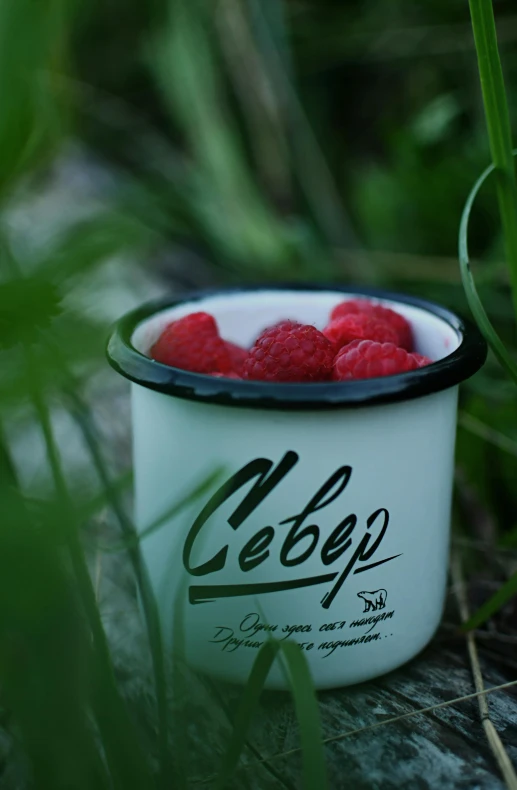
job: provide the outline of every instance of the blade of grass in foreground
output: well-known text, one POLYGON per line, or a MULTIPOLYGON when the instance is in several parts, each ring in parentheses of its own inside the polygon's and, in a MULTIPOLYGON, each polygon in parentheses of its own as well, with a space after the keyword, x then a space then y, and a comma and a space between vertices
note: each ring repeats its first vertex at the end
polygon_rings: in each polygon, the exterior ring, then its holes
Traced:
POLYGON ((66 542, 78 590, 92 636, 92 706, 101 737, 114 787, 120 790, 152 790, 154 784, 149 764, 143 752, 136 732, 116 683, 109 648, 98 608, 96 599, 83 550, 79 540, 79 526, 74 504, 69 491, 63 469, 60 453, 56 442, 48 404, 40 385, 38 374, 39 368, 32 348, 27 344, 25 348, 28 388, 42 431, 46 447, 49 467, 53 477, 56 491, 61 500, 63 509, 63 519, 67 526, 66 542))
MULTIPOLYGON (((495 170, 495 165, 491 165, 484 172, 473 187, 465 206, 460 226, 459 249, 460 267, 464 288, 469 305, 476 321, 487 342, 503 367, 517 385, 517 364, 508 352, 506 348, 489 319, 478 294, 470 266, 468 247, 468 231, 470 217, 475 200, 484 183, 495 170)), ((517 591, 517 572, 462 626, 462 631, 468 631, 476 628, 499 610, 517 591)))
POLYGON ((498 179, 497 184, 500 214, 504 235, 507 264, 510 271, 514 309, 517 317, 517 192, 513 157, 510 119, 502 69, 498 50, 497 37, 492 0, 469 0, 470 10, 476 50, 492 158, 498 179))
POLYGON ((103 549, 107 552, 127 551, 135 574, 143 609, 152 661, 158 719, 158 736, 160 760, 160 783, 163 788, 170 787, 172 779, 172 769, 169 752, 169 721, 167 695, 168 684, 166 676, 162 629, 159 617, 156 599, 140 549, 140 540, 158 529, 208 490, 218 478, 219 471, 203 481, 178 502, 160 516, 143 533, 138 534, 135 525, 127 515, 119 491, 115 486, 103 457, 93 418, 88 404, 79 393, 81 388, 62 356, 59 348, 52 345, 54 355, 63 371, 67 384, 64 393, 71 416, 78 425, 90 454, 93 463, 104 489, 104 498, 113 511, 118 520, 124 539, 116 546, 103 549))
POLYGON ((462 625, 461 631, 469 631, 477 628, 502 608, 517 592, 517 571, 508 580, 490 599, 473 614, 467 622, 462 625))
POLYGON ((497 447, 510 455, 517 456, 517 442, 498 431, 467 412, 461 411, 458 416, 458 425, 472 434, 497 447))
POLYGON ((158 517, 149 525, 139 532, 135 532, 116 545, 112 546, 96 546, 106 553, 117 553, 131 548, 138 545, 146 538, 164 526, 169 521, 176 517, 179 513, 191 504, 201 498, 212 489, 215 484, 222 476, 222 468, 218 468, 206 477, 184 496, 175 503, 158 517))
POLYGON ((161 627, 156 600, 138 544, 136 529, 126 514, 119 492, 112 481, 103 457, 88 405, 81 397, 71 372, 58 356, 71 383, 66 393, 70 402, 71 415, 80 429, 98 475, 102 483, 107 501, 119 522, 120 527, 128 544, 127 549, 140 594, 145 621, 153 669, 158 723, 158 744, 160 764, 160 784, 164 789, 170 786, 172 778, 168 745, 169 726, 168 721, 167 684, 161 627))
POLYGON ((6 707, 15 730, 16 741, 20 744, 30 765, 32 777, 31 787, 43 790, 113 790, 87 708, 88 680, 85 670, 91 646, 74 590, 62 561, 60 544, 54 530, 39 529, 13 476, 3 474, 0 451, 0 625, 2 706, 6 707))
POLYGON ((270 670, 280 648, 280 643, 269 639, 260 649, 255 659, 251 673, 241 698, 234 724, 231 738, 222 761, 216 786, 216 790, 224 790, 234 773, 245 745, 252 719, 258 708, 261 693, 270 670))
POLYGON ((222 762, 215 790, 224 790, 234 773, 245 745, 252 719, 259 706, 260 697, 270 670, 278 653, 281 652, 287 666, 300 732, 302 755, 302 785, 305 790, 327 790, 328 783, 317 698, 307 662, 299 646, 292 642, 282 642, 275 640, 268 640, 259 650, 250 675, 242 695, 235 720, 232 735, 222 762))
POLYGON ((185 612, 184 603, 187 599, 188 579, 185 573, 178 581, 178 587, 174 599, 173 636, 172 677, 172 692, 177 708, 177 712, 174 730, 174 738, 176 746, 176 790, 188 790, 189 729, 189 710, 185 697, 184 673, 186 664, 186 645, 185 612))
POLYGON ((304 790, 325 790, 328 786, 326 766, 319 710, 315 689, 306 659, 302 651, 296 643, 287 641, 281 643, 281 650, 286 661, 290 677, 291 685, 300 732, 300 737, 302 752, 302 777, 304 790))
POLYGON ((474 279, 471 271, 468 247, 468 234, 470 217, 477 196, 488 177, 495 172, 495 165, 491 165, 482 174, 474 186, 466 202, 461 221, 459 236, 459 256, 462 281, 469 306, 480 330, 501 364, 508 373, 515 383, 517 383, 517 364, 508 352, 503 342, 500 338, 487 315, 477 291, 474 279))
POLYGON ((3 432, 1 422, 0 425, 0 480, 7 485, 17 486, 17 478, 15 468, 3 437, 3 432))
MULTIPOLYGON (((195 487, 139 534, 132 520, 127 516, 118 491, 112 482, 101 451, 93 420, 88 405, 79 394, 79 387, 72 377, 71 371, 65 369, 71 386, 65 391, 70 404, 70 412, 81 431, 95 467, 105 490, 105 496, 119 522, 124 538, 117 546, 101 548, 108 553, 127 550, 132 564, 141 598, 153 666, 156 699, 158 718, 158 733, 160 760, 160 782, 162 788, 170 788, 173 776, 169 750, 169 718, 167 697, 168 683, 166 675, 162 628, 159 617, 156 599, 140 549, 141 540, 157 530, 193 502, 207 493, 219 478, 221 470, 217 470, 195 487)), ((186 745, 176 759, 175 774, 177 790, 181 790, 187 787, 186 770, 184 766, 186 750, 186 745)), ((183 727, 179 737, 184 738, 183 727)))
MULTIPOLYGON (((469 0, 481 84, 493 163, 479 178, 469 196, 463 214, 460 229, 459 249, 461 273, 467 300, 479 327, 496 356, 513 380, 517 384, 517 365, 506 349, 490 321, 478 295, 470 267, 468 251, 468 229, 470 216, 474 202, 481 188, 491 173, 495 172, 498 177, 498 194, 500 213, 504 234, 507 264, 510 272, 514 308, 517 316, 517 193, 512 145, 511 128, 503 74, 498 50, 497 35, 492 0, 469 0)), ((463 625, 462 630, 469 630, 478 626, 501 608, 517 591, 517 574, 515 574, 463 625)))

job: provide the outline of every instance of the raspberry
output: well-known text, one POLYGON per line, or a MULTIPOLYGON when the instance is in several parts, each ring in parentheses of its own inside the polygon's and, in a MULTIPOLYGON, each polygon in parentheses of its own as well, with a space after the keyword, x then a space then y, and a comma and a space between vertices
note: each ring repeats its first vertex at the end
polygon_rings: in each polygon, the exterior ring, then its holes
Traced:
POLYGON ((233 367, 231 356, 226 344, 220 337, 215 319, 209 314, 202 312, 198 312, 186 316, 168 325, 150 351, 151 357, 159 362, 186 370, 199 373, 227 373, 232 371, 233 367))
POLYGON ((239 377, 242 375, 243 367, 245 362, 249 355, 249 352, 245 349, 235 344, 228 341, 225 341, 226 348, 229 354, 231 360, 233 372, 239 377))
POLYGON ((420 355, 412 354, 403 349, 396 346, 392 343, 380 343, 368 340, 357 340, 342 348, 335 358, 333 368, 333 379, 337 381, 371 378, 396 374, 414 370, 432 361, 420 355))
POLYGON ((293 320, 289 319, 282 319, 274 324, 270 325, 260 332, 254 344, 258 343, 261 338, 266 335, 273 331, 279 330, 283 330, 288 331, 294 328, 303 326, 302 324, 293 320))
POLYGON ((322 333, 334 344, 336 352, 349 343, 357 339, 371 340, 382 343, 390 342, 398 346, 399 336, 395 329, 385 321, 367 313, 359 313, 355 314, 348 314, 331 322, 322 333))
POLYGON ((267 330, 257 339, 244 365, 243 379, 277 382, 311 382, 324 381, 330 377, 334 353, 333 344, 318 330, 312 326, 284 322, 267 330))
POLYGON ((432 364, 432 360, 426 356, 413 352, 412 355, 413 357, 416 361, 419 368, 424 367, 430 364, 432 364))
POLYGON ((374 316, 387 322, 397 332, 398 338, 398 345, 410 352, 413 347, 413 337, 411 327, 408 321, 400 314, 389 308, 374 304, 365 299, 355 299, 342 302, 335 307, 331 314, 331 322, 350 314, 356 314, 365 313, 374 316))
POLYGON ((272 329, 283 329, 287 330, 296 327, 304 326, 299 322, 292 319, 282 319, 271 326, 265 330, 266 332, 272 329))

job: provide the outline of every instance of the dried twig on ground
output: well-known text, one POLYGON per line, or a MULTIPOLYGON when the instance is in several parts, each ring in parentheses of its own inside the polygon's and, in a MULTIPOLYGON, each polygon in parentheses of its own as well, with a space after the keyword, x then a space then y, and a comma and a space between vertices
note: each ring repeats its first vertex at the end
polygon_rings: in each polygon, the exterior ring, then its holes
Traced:
MULTIPOLYGON (((517 775, 504 746, 490 717, 487 696, 483 693, 485 690, 474 633, 470 632, 466 634, 467 645, 476 691, 480 694, 478 701, 482 724, 490 746, 505 782, 509 790, 517 790, 517 775)), ((453 583, 462 622, 467 622, 469 618, 469 608, 459 555, 455 554, 453 558, 452 569, 453 583)))

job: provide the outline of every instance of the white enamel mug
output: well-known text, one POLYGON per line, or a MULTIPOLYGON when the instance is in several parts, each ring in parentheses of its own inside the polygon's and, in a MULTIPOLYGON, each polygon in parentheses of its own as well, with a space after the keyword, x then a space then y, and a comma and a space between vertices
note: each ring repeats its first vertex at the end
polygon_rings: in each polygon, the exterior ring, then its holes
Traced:
MULTIPOLYGON (((113 367, 132 382, 136 524, 143 532, 216 469, 223 471, 213 488, 145 537, 140 544, 158 603, 165 639, 173 649, 174 620, 181 621, 187 660, 194 668, 229 681, 245 682, 261 644, 269 637, 294 640, 302 647, 318 689, 354 684, 388 672, 414 657, 431 639, 441 619, 447 576, 458 385, 482 367, 487 347, 476 328, 440 306, 415 298, 362 290, 276 288, 205 293, 167 304, 145 306, 120 319, 109 342, 108 357, 113 367), (398 311, 412 323, 416 350, 436 361, 430 366, 399 375, 343 383, 275 384, 218 378, 182 371, 151 360, 146 353, 168 322, 192 312, 207 311, 216 317, 223 338, 248 347, 263 328, 287 317, 323 328, 334 305, 359 293, 398 311)), ((268 676, 268 688, 288 687, 283 665, 276 663, 268 676)))

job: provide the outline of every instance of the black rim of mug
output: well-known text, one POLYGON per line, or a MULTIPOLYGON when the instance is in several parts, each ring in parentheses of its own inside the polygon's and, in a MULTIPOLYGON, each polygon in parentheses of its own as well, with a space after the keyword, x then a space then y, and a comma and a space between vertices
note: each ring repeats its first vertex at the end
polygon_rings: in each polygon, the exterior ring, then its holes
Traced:
POLYGON ((476 373, 484 364, 487 354, 486 342, 475 325, 438 304, 416 297, 376 289, 339 285, 290 285, 213 289, 183 294, 181 298, 152 301, 128 313, 117 322, 108 341, 107 352, 108 361, 115 370, 131 381, 149 389, 184 399, 235 407, 288 410, 305 409, 312 410, 358 407, 408 400, 425 396, 456 386, 476 373), (454 352, 429 366, 405 373, 391 376, 342 382, 304 383, 275 383, 235 380, 194 373, 158 363, 137 350, 131 342, 135 328, 154 314, 187 302, 197 302, 211 297, 263 291, 283 291, 308 292, 322 291, 383 299, 422 309, 443 320, 459 334, 462 342, 454 352))

